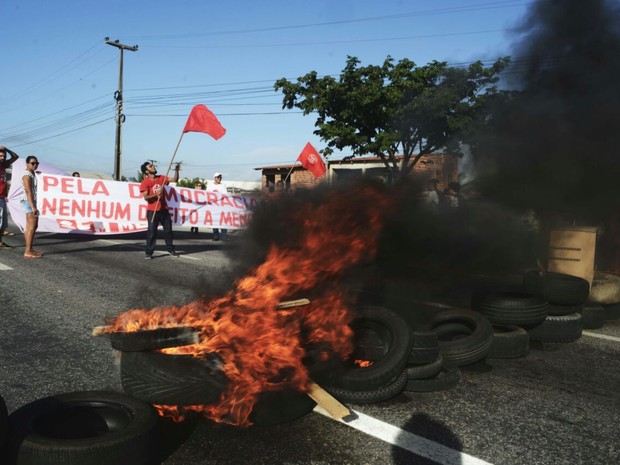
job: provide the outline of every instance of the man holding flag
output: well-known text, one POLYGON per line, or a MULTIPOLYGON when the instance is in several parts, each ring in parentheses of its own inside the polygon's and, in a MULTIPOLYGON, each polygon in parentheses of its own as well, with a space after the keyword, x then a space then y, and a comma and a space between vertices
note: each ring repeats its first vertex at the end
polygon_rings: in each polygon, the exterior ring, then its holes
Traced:
POLYGON ((172 221, 166 201, 164 186, 172 182, 178 182, 179 176, 180 164, 175 165, 175 174, 173 178, 161 175, 157 177, 157 170, 151 162, 144 162, 141 167, 144 178, 140 185, 140 192, 147 203, 147 217, 148 225, 145 255, 146 260, 152 259, 156 243, 158 225, 162 224, 166 246, 169 255, 178 259, 179 255, 175 251, 173 243, 172 225, 172 221))

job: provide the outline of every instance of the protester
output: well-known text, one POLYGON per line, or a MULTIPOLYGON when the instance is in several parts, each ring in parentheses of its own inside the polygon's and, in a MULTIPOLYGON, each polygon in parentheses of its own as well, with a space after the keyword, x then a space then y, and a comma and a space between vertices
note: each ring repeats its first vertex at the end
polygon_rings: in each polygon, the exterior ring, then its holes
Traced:
POLYGON ((462 208, 465 206, 464 203, 465 202, 464 198, 460 192, 460 184, 457 182, 450 182, 443 195, 445 200, 445 207, 449 209, 452 208, 462 208))
MULTIPOLYGON (((222 178, 222 174, 217 171, 214 175, 214 179, 213 183, 210 183, 207 190, 210 192, 224 193, 228 192, 226 188, 221 182, 222 178)), ((213 234, 212 241, 219 241, 221 237, 223 240, 227 240, 227 229, 225 229, 213 228, 213 234)))
POLYGON ((6 180, 6 169, 12 165, 19 157, 16 153, 10 150, 4 146, 0 146, 0 249, 10 248, 10 246, 3 242, 3 237, 10 234, 6 229, 8 222, 7 202, 8 190, 6 180), (7 158, 7 154, 11 156, 8 160, 7 158))
POLYGON ((168 177, 163 175, 157 176, 157 168, 150 162, 146 162, 141 165, 141 172, 145 175, 139 189, 147 203, 147 217, 148 225, 145 254, 145 259, 152 259, 157 239, 157 230, 160 223, 163 226, 164 238, 168 254, 176 258, 180 256, 175 250, 173 243, 172 221, 166 201, 165 194, 165 186, 172 182, 178 182, 179 176, 180 164, 175 165, 175 174, 173 178, 168 177))
POLYGON ((437 179, 430 179, 427 184, 427 188, 425 192, 422 193, 422 200, 425 207, 432 211, 436 211, 439 209, 442 198, 442 194, 440 193, 438 188, 439 180, 437 179))
MULTIPOLYGON (((204 183, 200 182, 199 182, 195 184, 194 189, 205 190, 206 187, 204 183)), ((197 234, 199 233, 198 227, 191 226, 193 227, 190 228, 190 232, 194 232, 192 233, 197 234)))
POLYGON ((77 172, 73 172, 72 175, 74 177, 80 177, 80 173, 76 171, 77 172))
POLYGON ((42 258, 43 254, 37 251, 32 248, 35 234, 38 227, 38 222, 39 212, 37 208, 37 180, 35 171, 39 164, 37 157, 29 155, 26 159, 26 170, 22 176, 23 193, 20 199, 21 205, 26 215, 26 226, 24 234, 25 242, 24 258, 29 259, 35 259, 42 258))

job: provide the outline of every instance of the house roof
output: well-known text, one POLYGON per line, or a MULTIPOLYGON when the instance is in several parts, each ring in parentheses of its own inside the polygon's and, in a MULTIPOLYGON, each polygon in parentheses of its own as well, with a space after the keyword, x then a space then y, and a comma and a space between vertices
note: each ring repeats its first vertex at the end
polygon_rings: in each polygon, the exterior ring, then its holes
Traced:
MULTIPOLYGON (((375 163, 383 162, 379 156, 374 156, 360 157, 350 156, 335 160, 327 160, 328 165, 356 164, 375 163)), ((254 168, 256 170, 265 170, 269 169, 274 170, 289 170, 292 168, 302 168, 302 166, 298 164, 290 164, 286 165, 273 165, 254 168)), ((446 153, 433 153, 424 156, 429 157, 441 155, 446 155, 446 153)), ((395 159, 400 160, 405 156, 401 155, 397 155, 395 159)))

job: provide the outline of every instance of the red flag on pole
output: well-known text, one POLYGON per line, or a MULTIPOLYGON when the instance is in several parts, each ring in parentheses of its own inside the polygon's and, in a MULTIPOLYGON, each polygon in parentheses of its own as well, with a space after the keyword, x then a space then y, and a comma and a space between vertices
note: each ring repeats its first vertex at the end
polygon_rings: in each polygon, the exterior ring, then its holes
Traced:
POLYGON ((320 177, 326 172, 326 168, 324 163, 320 155, 314 147, 308 142, 297 159, 297 161, 300 161, 303 167, 308 170, 312 172, 315 177, 320 177))
POLYGON ((198 104, 193 107, 190 114, 184 129, 182 133, 193 132, 202 132, 208 134, 217 140, 223 136, 226 132, 226 130, 221 124, 214 114, 204 105, 198 104))

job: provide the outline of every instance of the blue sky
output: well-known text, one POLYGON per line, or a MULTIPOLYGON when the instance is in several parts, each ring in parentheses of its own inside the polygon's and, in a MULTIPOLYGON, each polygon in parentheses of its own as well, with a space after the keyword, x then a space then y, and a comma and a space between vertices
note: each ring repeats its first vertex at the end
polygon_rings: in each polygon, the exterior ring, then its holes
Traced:
POLYGON ((43 161, 69 171, 93 171, 113 174, 116 120, 114 94, 118 86, 120 50, 104 43, 106 36, 127 45, 139 45, 136 52, 124 51, 123 88, 125 122, 122 127, 122 175, 135 177, 143 160, 157 160, 160 172, 165 172, 193 104, 207 104, 228 131, 218 142, 204 134, 188 133, 182 139, 175 160, 183 162, 182 177, 211 178, 214 171, 222 172, 227 180, 255 181, 261 177, 254 167, 293 163, 308 140, 320 151, 325 145, 313 133, 315 119, 293 110, 281 110, 282 95, 273 90, 274 81, 283 77, 293 80, 313 70, 320 75, 337 75, 343 68, 348 55, 360 58, 362 66, 381 64, 389 54, 397 60, 407 58, 422 66, 435 59, 459 66, 478 60, 489 61, 509 54, 514 37, 510 32, 532 2, 527 0, 334 0, 328 1, 268 0, 264 1, 158 0, 92 2, 81 0, 3 0, 0 6, 3 40, 0 81, 0 143, 16 151, 20 156, 36 155, 43 161))

